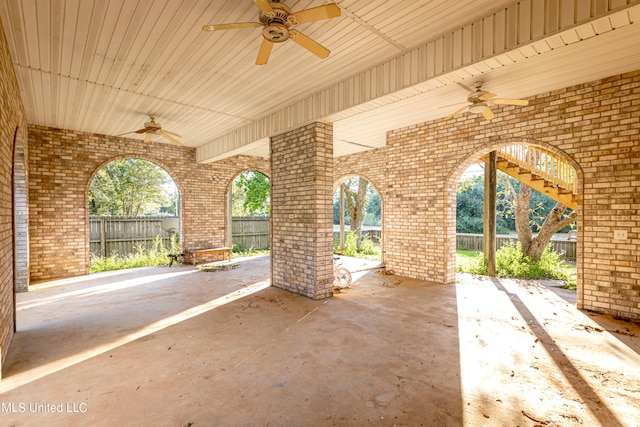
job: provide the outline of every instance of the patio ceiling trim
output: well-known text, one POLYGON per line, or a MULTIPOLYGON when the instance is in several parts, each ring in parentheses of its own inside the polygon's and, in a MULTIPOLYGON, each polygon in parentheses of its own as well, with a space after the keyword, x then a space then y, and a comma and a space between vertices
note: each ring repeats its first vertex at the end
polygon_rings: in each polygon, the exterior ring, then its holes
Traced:
POLYGON ((576 0, 568 2, 543 2, 532 0, 523 0, 449 33, 352 77, 201 146, 196 149, 196 160, 201 163, 207 163, 233 156, 246 145, 315 121, 335 121, 346 118, 498 68, 525 61, 529 58, 600 35, 631 24, 640 20, 640 0, 613 0, 606 2, 594 0, 576 0))

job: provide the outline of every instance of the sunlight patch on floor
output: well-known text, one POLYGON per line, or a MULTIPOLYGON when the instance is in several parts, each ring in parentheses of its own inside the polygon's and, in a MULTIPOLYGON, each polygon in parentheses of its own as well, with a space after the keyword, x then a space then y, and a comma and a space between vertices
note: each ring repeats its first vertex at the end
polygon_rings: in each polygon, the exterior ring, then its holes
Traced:
MULTIPOLYGON (((3 379, 0 383, 0 393, 6 392, 77 364, 149 335, 157 332, 229 303, 263 290, 270 286, 270 280, 265 280, 250 285, 207 302, 190 308, 176 314, 154 322, 138 330, 107 343, 102 344, 65 358, 54 361, 3 379)), ((139 278, 147 284, 151 278, 160 279, 168 277, 165 274, 139 278)), ((114 284, 122 287, 122 285, 114 284)))

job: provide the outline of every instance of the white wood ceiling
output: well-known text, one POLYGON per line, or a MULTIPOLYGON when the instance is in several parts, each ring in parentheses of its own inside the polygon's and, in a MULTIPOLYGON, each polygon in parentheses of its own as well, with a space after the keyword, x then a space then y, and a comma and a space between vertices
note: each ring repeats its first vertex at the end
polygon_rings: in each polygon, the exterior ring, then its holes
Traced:
MULTIPOLYGON (((30 124, 102 134, 117 135, 140 128, 152 113, 164 129, 179 133, 185 146, 202 147, 349 78, 402 55, 449 32, 453 32, 515 2, 511 0, 422 0, 335 0, 343 12, 341 17, 295 27, 332 51, 328 59, 321 60, 291 41, 275 45, 267 65, 254 65, 262 38, 260 28, 205 32, 200 29, 205 24, 257 21, 258 8, 249 0, 1 0, 0 14, 30 124)), ((578 83, 594 75, 603 76, 640 68, 636 12, 627 14, 626 35, 613 42, 600 38, 597 44, 566 47, 562 55, 550 54, 541 62, 542 51, 496 67, 485 65, 476 67, 491 90, 503 97, 524 97, 543 92, 554 86, 578 83), (587 65, 571 79, 560 70, 568 57, 587 65), (590 67, 590 50, 598 49, 598 60, 590 67)), ((439 107, 464 100, 467 92, 452 82, 476 76, 460 68, 457 75, 443 78, 416 91, 416 96, 380 101, 379 112, 369 107, 347 116, 325 118, 335 120, 336 156, 380 144, 380 134, 399 125, 445 116, 451 111, 439 107), (376 135, 366 135, 367 123, 376 123, 376 135)), ((268 156, 264 137, 228 152, 268 156)), ((322 0, 284 0, 293 12, 330 3, 322 0)), ((533 9, 537 1, 560 7, 560 0, 521 0, 516 7, 533 9)), ((610 10, 640 3, 630 0, 608 0, 610 10)), ((601 0, 571 0, 593 9, 599 6, 601 0)), ((475 77, 465 83, 472 86, 475 77)))

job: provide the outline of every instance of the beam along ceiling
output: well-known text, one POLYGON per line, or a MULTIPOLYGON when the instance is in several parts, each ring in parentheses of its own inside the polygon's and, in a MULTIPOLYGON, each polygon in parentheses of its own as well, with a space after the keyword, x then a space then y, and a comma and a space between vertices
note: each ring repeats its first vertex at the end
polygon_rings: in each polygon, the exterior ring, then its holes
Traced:
MULTIPOLYGON (((219 150, 215 143, 226 135, 237 134, 289 106, 309 100, 315 94, 402 57, 447 34, 463 34, 461 29, 494 14, 493 27, 513 13, 533 13, 541 5, 541 26, 550 27, 550 9, 558 8, 559 21, 567 14, 578 19, 582 9, 595 10, 604 2, 593 0, 522 0, 426 1, 404 0, 335 0, 341 11, 340 17, 298 24, 294 28, 332 51, 327 59, 320 59, 296 42, 275 43, 266 65, 255 64, 263 38, 260 27, 203 32, 202 25, 258 21, 259 8, 250 0, 84 0, 80 1, 6 0, 0 2, 1 18, 30 124, 115 136, 142 128, 152 114, 164 129, 180 135, 179 141, 206 153, 197 157, 203 162, 238 153, 269 156, 265 139, 247 137, 241 145, 219 150)), ((344 111, 333 111, 320 119, 334 122, 335 154, 339 155, 384 145, 384 132, 404 125, 444 117, 459 107, 469 93, 455 82, 471 86, 478 80, 485 80, 486 89, 507 98, 529 97, 545 91, 640 68, 639 0, 610 0, 607 13, 625 10, 604 24, 594 21, 592 16, 581 17, 591 30, 573 25, 574 35, 532 38, 532 46, 520 46, 510 56, 483 58, 472 65, 453 67, 450 73, 416 82, 415 86, 344 111)), ((330 3, 318 0, 284 0, 284 4, 294 13, 330 3)), ((144 138, 143 134, 130 134, 130 138, 144 138)), ((155 135, 156 141, 171 143, 155 135)))

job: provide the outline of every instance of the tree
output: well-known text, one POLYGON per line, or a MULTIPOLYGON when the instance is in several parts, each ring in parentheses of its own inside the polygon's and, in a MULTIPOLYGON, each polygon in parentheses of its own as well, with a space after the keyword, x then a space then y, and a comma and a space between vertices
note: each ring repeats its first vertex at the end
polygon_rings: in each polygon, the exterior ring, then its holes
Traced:
POLYGON ((367 195, 369 186, 369 182, 365 179, 361 177, 357 177, 350 179, 343 184, 346 204, 346 208, 349 212, 351 220, 350 229, 358 238, 358 245, 361 239, 361 231, 365 216, 367 203, 368 202, 367 195))
POLYGON ((158 166, 145 160, 129 158, 111 162, 98 171, 90 186, 89 193, 89 201, 90 215, 136 216, 153 214, 157 214, 162 206, 170 202, 164 190, 165 183, 172 180, 164 170, 158 166))
POLYGON ((264 215, 270 214, 270 181, 267 176, 257 171, 244 171, 234 180, 232 194, 232 215, 237 216, 264 215))
MULTIPOLYGON (((484 185, 484 176, 480 175, 460 180, 457 185, 456 216, 456 232, 461 233, 474 233, 479 234, 483 233, 484 185)), ((497 232, 501 234, 506 234, 517 232, 516 221, 516 210, 521 183, 516 179, 498 171, 497 188, 497 216, 496 220, 497 232)), ((532 189, 529 204, 529 225, 534 233, 539 231, 556 206, 556 202, 542 193, 532 189)), ((569 221, 565 226, 553 232, 569 231, 569 225, 574 221, 569 221)), ((527 204, 523 199, 522 203, 527 204)))
POLYGON ((521 182, 517 200, 515 220, 518 238, 521 243, 523 253, 534 261, 538 261, 552 237, 554 233, 571 224, 577 219, 577 212, 573 211, 565 216, 567 207, 558 202, 551 211, 546 216, 541 226, 539 228, 538 233, 534 238, 531 226, 531 200, 532 188, 521 182))

